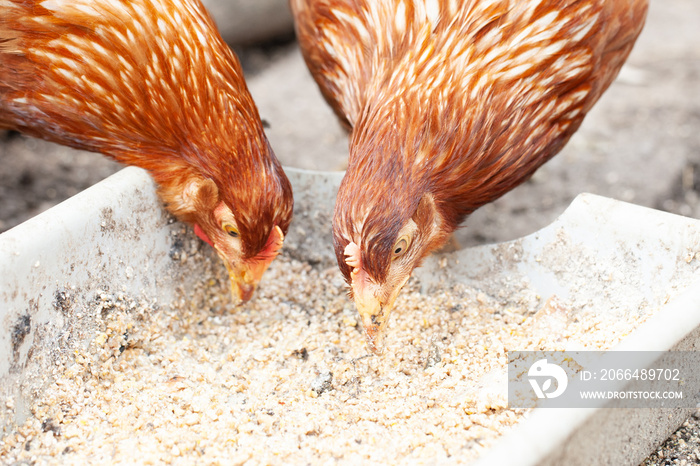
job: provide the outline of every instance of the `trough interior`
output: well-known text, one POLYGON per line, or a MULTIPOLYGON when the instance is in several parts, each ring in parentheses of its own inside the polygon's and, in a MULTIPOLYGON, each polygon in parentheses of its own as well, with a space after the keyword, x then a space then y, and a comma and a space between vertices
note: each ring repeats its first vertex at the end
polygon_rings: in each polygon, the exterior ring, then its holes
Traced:
MULTIPOLYGON (((126 384, 116 368, 133 368, 159 350, 158 339, 198 351, 199 325, 211 331, 201 345, 217 341, 220 361, 202 360, 186 369, 162 368, 157 383, 177 393, 190 393, 189 405, 180 398, 164 400, 181 407, 179 421, 208 411, 192 401, 203 380, 228 383, 226 400, 210 398, 212 405, 226 408, 216 418, 226 420, 234 448, 227 453, 268 455, 292 436, 309 458, 318 453, 310 445, 319 444, 331 451, 333 428, 356 435, 341 445, 349 458, 384 460, 381 438, 393 429, 403 433, 394 453, 407 458, 477 458, 497 441, 490 433, 509 430, 524 414, 507 411, 499 364, 512 344, 582 349, 597 344, 608 348, 627 340, 637 323, 643 326, 688 289, 697 274, 698 230, 695 221, 589 195, 579 197, 559 220, 533 235, 507 243, 478 247, 433 257, 415 274, 388 329, 387 350, 382 357, 368 356, 354 311, 331 259, 328 223, 340 175, 288 170, 297 195, 295 215, 283 256, 269 273, 258 297, 249 306, 235 307, 229 301, 225 272, 212 251, 163 211, 147 174, 131 167, 0 237, 2 289, 1 379, 0 388, 5 405, 3 421, 5 440, 17 439, 14 424, 37 425, 42 434, 23 440, 40 453, 57 439, 90 442, 70 425, 80 422, 82 413, 55 411, 56 384, 126 384), (425 436, 440 434, 451 441, 439 445, 425 436), (49 238, 37 226, 54 224, 49 238), (516 339, 497 332, 506 327, 516 339), (491 424, 495 418, 503 418, 505 425, 491 424), (474 369, 481 358, 487 367, 474 369), (275 377, 286 382, 269 385, 275 377)), ((649 412, 649 416, 666 419, 626 461, 643 459, 651 444, 665 437, 687 413, 678 410, 673 413, 649 412)), ((598 418, 573 414, 559 430, 585 445, 598 418)), ((559 460, 573 452, 562 447, 575 444, 570 438, 535 449, 559 460)), ((678 344, 692 328, 669 330, 665 348, 678 344)), ((158 455, 192 454, 197 450, 174 442, 158 455)), ((621 415, 608 412, 596 433, 618 426, 621 415)), ((127 439, 112 439, 124 452, 130 443, 127 439)), ((600 460, 602 452, 589 452, 591 461, 600 460)), ((544 459, 531 452, 532 465, 544 459)))

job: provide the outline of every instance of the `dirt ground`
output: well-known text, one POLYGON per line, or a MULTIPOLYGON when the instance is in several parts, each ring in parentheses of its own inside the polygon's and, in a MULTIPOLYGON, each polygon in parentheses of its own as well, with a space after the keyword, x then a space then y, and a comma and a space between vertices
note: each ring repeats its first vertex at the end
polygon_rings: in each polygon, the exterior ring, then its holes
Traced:
MULTIPOLYGON (((589 192, 695 218, 700 217, 700 26, 700 3, 696 0, 657 0, 652 2, 647 25, 621 75, 588 116, 582 127, 561 154, 547 164, 527 183, 472 216, 460 236, 462 246, 507 240, 530 233, 549 223, 561 213, 578 193, 589 192)), ((284 164, 319 169, 342 169, 347 152, 346 137, 318 93, 301 60, 294 42, 283 42, 272 46, 238 49, 262 117, 270 124, 268 133, 273 147, 284 164)), ((119 165, 98 155, 76 151, 9 132, 0 133, 0 232, 10 228, 84 189, 120 169, 119 165)), ((691 464, 700 460, 699 421, 694 416, 658 453, 649 458, 646 464, 691 464)))

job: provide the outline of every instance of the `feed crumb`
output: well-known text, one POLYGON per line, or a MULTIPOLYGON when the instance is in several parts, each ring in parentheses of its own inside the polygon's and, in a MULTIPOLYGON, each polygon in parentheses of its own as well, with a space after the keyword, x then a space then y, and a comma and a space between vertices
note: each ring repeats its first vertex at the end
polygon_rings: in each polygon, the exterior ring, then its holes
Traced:
POLYGON ((431 462, 470 463, 527 415, 525 410, 508 410, 506 387, 497 375, 505 371, 507 350, 601 349, 610 348, 642 320, 606 319, 592 309, 577 308, 552 296, 533 309, 504 304, 501 299, 465 285, 453 285, 431 295, 420 294, 418 281, 410 280, 397 300, 381 356, 371 355, 337 267, 319 271, 304 263, 280 256, 270 268, 254 299, 242 306, 229 305, 227 277, 214 279, 171 305, 104 291, 97 301, 98 326, 85 350, 78 351, 36 402, 29 419, 0 441, 0 463, 131 464, 193 463, 200 464, 290 464, 431 462))

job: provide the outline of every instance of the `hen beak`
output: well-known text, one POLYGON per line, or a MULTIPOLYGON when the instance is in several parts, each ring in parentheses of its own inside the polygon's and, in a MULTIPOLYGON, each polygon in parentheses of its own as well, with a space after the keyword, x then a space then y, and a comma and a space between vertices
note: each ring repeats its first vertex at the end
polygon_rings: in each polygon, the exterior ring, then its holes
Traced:
POLYGON ((371 351, 376 354, 381 354, 383 350, 383 341, 384 331, 396 299, 404 283, 402 283, 388 293, 383 293, 380 285, 369 283, 363 271, 355 271, 351 274, 352 280, 353 297, 358 311, 360 315, 367 339, 368 345, 371 351), (381 297, 386 295, 386 299, 381 297))
POLYGON ((235 266, 225 260, 226 266, 229 273, 232 291, 242 302, 246 302, 250 300, 254 292, 264 273, 278 254, 284 243, 284 235, 280 227, 275 225, 271 232, 263 249, 258 255, 251 259, 243 261, 235 266))
POLYGON ((275 225, 271 232, 266 244, 262 251, 254 258, 234 264, 231 263, 223 252, 218 248, 213 243, 199 225, 195 224, 194 229, 195 234, 215 249, 225 264, 229 275, 232 292, 242 302, 246 302, 251 299, 264 273, 278 254, 283 245, 284 239, 284 235, 280 227, 275 225))
POLYGON ((363 297, 355 294, 355 302, 362 321, 362 323, 370 350, 376 354, 381 354, 383 350, 383 337, 384 331, 391 309, 390 305, 384 304, 374 297, 363 297))
POLYGON ((242 302, 246 302, 251 299, 264 273, 274 259, 274 257, 263 259, 246 261, 233 266, 227 261, 225 261, 229 275, 232 292, 242 302))

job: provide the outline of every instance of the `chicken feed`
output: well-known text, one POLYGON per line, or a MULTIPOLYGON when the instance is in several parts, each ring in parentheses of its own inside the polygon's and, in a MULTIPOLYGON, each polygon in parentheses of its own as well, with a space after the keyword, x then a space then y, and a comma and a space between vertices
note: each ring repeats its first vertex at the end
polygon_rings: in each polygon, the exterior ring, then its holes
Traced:
MULTIPOLYGON (((611 347, 644 318, 606 321, 604 315, 573 307, 554 296, 540 298, 536 307, 504 305, 500 299, 464 285, 451 286, 431 295, 420 294, 418 280, 411 280, 399 297, 387 330, 383 355, 370 355, 356 312, 337 267, 321 270, 282 256, 273 263, 254 299, 245 305, 232 306, 225 273, 211 279, 207 285, 169 305, 105 290, 94 301, 98 330, 84 350, 76 351, 72 361, 56 366, 48 388, 32 408, 33 417, 0 441, 0 462, 43 464, 293 464, 430 462, 461 463, 472 461, 529 413, 525 410, 507 410, 506 355, 507 349, 598 349, 611 347)), ((3 408, 12 410, 12 400, 3 408)))

